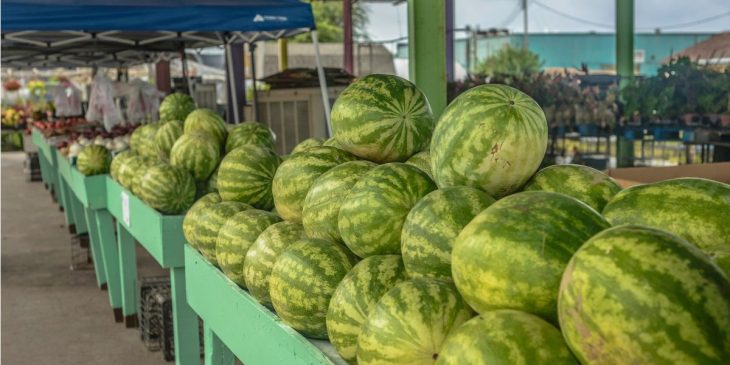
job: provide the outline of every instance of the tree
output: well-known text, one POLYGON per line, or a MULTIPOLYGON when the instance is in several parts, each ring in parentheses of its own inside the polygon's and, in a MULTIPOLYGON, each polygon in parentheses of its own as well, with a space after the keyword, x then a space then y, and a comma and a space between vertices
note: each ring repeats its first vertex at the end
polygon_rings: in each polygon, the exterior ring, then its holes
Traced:
POLYGON ((537 54, 522 48, 507 47, 503 48, 493 56, 485 60, 479 67, 478 71, 486 75, 519 78, 529 77, 538 73, 543 63, 537 54))
MULTIPOLYGON (((344 25, 342 1, 311 1, 314 16, 318 32, 318 37, 320 42, 342 42, 344 37, 343 32, 344 25)), ((352 8, 353 26, 353 38, 357 40, 367 40, 368 38, 366 27, 368 23, 368 11, 359 3, 355 3, 352 8)), ((311 37, 309 33, 305 33, 295 37, 293 41, 302 42, 311 42, 311 37)))

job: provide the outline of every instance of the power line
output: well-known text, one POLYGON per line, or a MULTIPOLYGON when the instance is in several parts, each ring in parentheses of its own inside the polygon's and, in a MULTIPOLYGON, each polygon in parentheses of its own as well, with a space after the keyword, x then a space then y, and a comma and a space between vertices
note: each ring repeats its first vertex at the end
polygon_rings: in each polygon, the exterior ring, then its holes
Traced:
POLYGON ((703 23, 708 22, 728 16, 730 16, 730 10, 727 12, 704 18, 688 22, 668 25, 659 26, 650 28, 648 27, 639 27, 642 29, 652 29, 656 28, 663 29, 682 28, 703 23))
POLYGON ((572 20, 578 22, 599 27, 612 29, 616 27, 612 24, 601 23, 583 19, 561 11, 546 5, 539 1, 534 1, 534 4, 548 11, 572 20))

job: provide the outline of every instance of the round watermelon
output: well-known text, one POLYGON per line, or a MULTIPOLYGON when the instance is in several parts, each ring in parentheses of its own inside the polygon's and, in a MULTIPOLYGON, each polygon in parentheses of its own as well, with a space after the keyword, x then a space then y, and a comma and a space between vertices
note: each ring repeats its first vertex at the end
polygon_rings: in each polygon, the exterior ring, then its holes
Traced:
POLYGON ((255 145, 245 145, 235 149, 226 155, 221 162, 217 178, 217 188, 223 200, 241 201, 260 209, 269 210, 274 207, 272 192, 272 183, 276 171, 282 161, 273 151, 266 147, 255 145))
POLYGON ((332 130, 337 142, 345 150, 359 157, 379 163, 405 161, 415 153, 428 147, 435 123, 429 103, 424 94, 412 83, 402 78, 392 75, 372 74, 356 81, 346 88, 337 99, 332 109, 331 116, 332 130))
POLYGON ((341 149, 344 149, 342 145, 333 137, 331 137, 323 142, 322 145, 325 146, 329 146, 341 149))
POLYGON ((170 165, 183 168, 189 171, 197 181, 205 181, 217 167, 220 160, 220 147, 216 140, 206 133, 185 133, 174 144, 170 152, 170 165))
POLYGON ((204 207, 197 213, 197 219, 192 225, 190 229, 195 232, 192 235, 193 241, 188 242, 194 247, 200 251, 212 264, 218 266, 216 254, 216 241, 221 227, 225 224, 228 219, 237 213, 246 210, 253 208, 245 203, 238 202, 224 201, 223 202, 211 204, 204 207))
POLYGON ((159 164, 146 171, 140 181, 138 189, 139 197, 149 206, 165 214, 179 214, 184 212, 189 209, 194 202, 196 193, 196 189, 195 182, 192 176, 188 171, 165 164, 159 164))
POLYGON ((271 272, 279 255, 293 243, 305 238, 304 232, 302 226, 295 223, 283 221, 271 225, 262 232, 250 247, 246 255, 243 266, 244 270, 244 277, 246 286, 252 296, 265 306, 273 309, 269 293, 269 282, 271 272))
POLYGON ((125 157, 123 161, 120 163, 119 168, 117 174, 117 181, 126 189, 131 191, 135 176, 139 176, 138 171, 143 171, 142 167, 148 163, 147 159, 133 152, 131 156, 125 157))
POLYGON ((311 147, 315 147, 322 146, 322 145, 324 141, 322 138, 311 137, 313 138, 308 138, 300 142, 294 147, 290 153, 290 154, 294 154, 305 150, 311 147))
POLYGON ((131 157, 135 156, 135 153, 130 150, 126 150, 117 154, 112 158, 109 169, 109 172, 111 176, 115 181, 119 182, 119 175, 121 168, 131 157))
POLYGON ((80 173, 86 176, 105 174, 109 172, 111 160, 111 154, 104 146, 98 145, 89 145, 82 150, 77 157, 76 166, 80 173))
POLYGON ((337 148, 320 146, 306 149, 290 156, 290 158, 282 162, 273 178, 272 190, 274 203, 280 216, 286 220, 301 223, 303 203, 307 193, 315 180, 330 169, 340 164, 357 159, 352 155, 337 148))
POLYGON ((328 336, 332 344, 344 360, 351 364, 356 364, 357 340, 362 326, 371 310, 382 296, 399 282, 405 280, 405 270, 399 255, 375 255, 362 260, 347 274, 338 286, 330 301, 326 319, 328 336))
POLYGON ((412 208, 423 196, 436 189, 436 185, 424 172, 413 166, 402 163, 388 163, 374 168, 365 174, 354 186, 342 204, 338 217, 338 225, 341 236, 347 246, 356 254, 361 257, 383 254, 401 254, 401 231, 407 215, 412 208))
POLYGON ((160 123, 150 123, 139 127, 134 130, 130 137, 130 148, 136 153, 142 156, 150 158, 158 158, 157 148, 155 144, 155 137, 157 132, 160 127, 160 123))
POLYGON ((159 108, 160 120, 165 121, 184 120, 195 108, 195 102, 191 96, 177 92, 166 96, 160 104, 159 108))
POLYGON ((179 121, 169 121, 160 126, 155 135, 154 142, 158 157, 164 161, 169 161, 170 152, 174 144, 183 133, 183 122, 179 121))
POLYGON ((562 337, 561 332, 552 325, 533 315, 523 312, 511 310, 498 310, 485 313, 469 320, 452 332, 443 344, 436 365, 494 364, 525 365, 578 365, 562 337))
POLYGON ((710 180, 695 178, 679 178, 643 185, 636 186, 623 190, 614 197, 603 210, 603 214, 612 225, 629 224, 639 224, 664 230, 684 238, 704 251, 730 276, 730 185, 710 180))
POLYGON ((329 302, 338 284, 356 262, 355 256, 342 245, 326 241, 313 239, 303 239, 289 246, 278 258, 272 270, 269 283, 271 300, 275 311, 284 322, 307 337, 323 339, 327 338, 326 323, 326 316, 329 302))
POLYGON ((338 227, 338 215, 342 202, 348 195, 353 185, 366 173, 377 165, 368 161, 350 161, 333 168, 320 176, 313 184, 306 196, 303 204, 302 217, 302 223, 307 237, 322 239, 342 243, 338 227))
POLYGON ((567 343, 582 364, 659 364, 716 365, 727 364, 730 357, 730 280, 704 253, 680 237, 648 227, 625 225, 606 230, 588 240, 574 255, 566 269, 561 282, 558 308, 561 328, 567 343))
POLYGON ((571 196, 585 203, 600 212, 604 207, 621 189, 621 188, 615 180, 602 172, 587 166, 579 165, 553 165, 540 170, 532 178, 525 186, 523 190, 528 191, 547 191, 560 193, 571 196))
POLYGON ((132 193, 138 196, 140 195, 140 185, 142 178, 149 169, 156 166, 164 163, 156 159, 151 158, 146 156, 141 156, 141 159, 138 164, 127 164, 127 166, 131 166, 133 169, 131 172, 130 186, 128 188, 132 193))
POLYGON ((255 209, 249 209, 235 214, 228 219, 219 231, 216 241, 215 249, 217 261, 220 267, 227 277, 240 286, 245 287, 243 266, 245 257, 249 248, 257 238, 269 225, 282 221, 276 214, 266 211, 255 209))
POLYGON ((426 150, 418 153, 413 156, 404 162, 411 165, 412 165, 420 169, 426 173, 429 177, 433 179, 433 176, 431 168, 431 162, 430 151, 426 150))
POLYGON ((542 162, 546 151, 548 138, 546 118, 541 108, 532 98, 520 91, 506 85, 488 84, 475 87, 459 95, 445 110, 439 120, 433 135, 431 147, 432 170, 434 178, 440 187, 464 185, 475 187, 485 191, 495 198, 500 198, 520 189, 537 170, 542 162))
POLYGON ((553 323, 557 323, 557 295, 561 276, 572 255, 587 239, 610 226, 603 217, 587 205, 569 196, 558 193, 535 191, 518 193, 499 200, 480 213, 463 229, 454 242, 451 259, 453 280, 466 301, 479 313, 499 309, 515 309, 537 315, 553 323))
POLYGON ((478 214, 492 204, 495 200, 482 191, 475 188, 461 186, 441 189, 431 192, 421 199, 407 215, 401 234, 401 249, 407 273, 412 278, 418 277, 451 278, 451 252, 454 241, 463 228, 478 214))
POLYGON ((227 131, 224 121, 219 115, 211 110, 203 108, 193 110, 184 120, 184 133, 187 134, 197 132, 205 132, 213 136, 217 141, 219 145, 223 145, 226 141, 227 131))
POLYGON ((385 294, 371 310, 358 338, 357 359, 359 365, 373 365, 377 364, 408 365, 414 364, 425 365, 434 364, 438 358, 443 343, 449 333, 473 316, 473 312, 463 300, 452 283, 441 279, 419 278, 399 283, 385 294))
POLYGON ((266 125, 256 122, 243 122, 243 123, 236 125, 229 130, 225 145, 226 154, 231 151, 240 146, 252 144, 268 148, 273 150, 274 148, 275 138, 272 132, 266 125))
POLYGON ((222 201, 220 197, 217 193, 209 193, 197 199, 187 212, 183 220, 182 229, 187 242, 194 246, 197 245, 193 242, 197 242, 197 238, 194 234, 197 232, 196 228, 200 214, 203 209, 204 208, 222 201))

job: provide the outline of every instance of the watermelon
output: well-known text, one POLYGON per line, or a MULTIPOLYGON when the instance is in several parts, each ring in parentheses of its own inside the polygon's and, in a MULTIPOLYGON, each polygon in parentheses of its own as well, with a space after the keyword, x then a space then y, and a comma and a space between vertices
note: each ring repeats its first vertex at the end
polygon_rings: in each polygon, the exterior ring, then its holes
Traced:
POLYGON ((323 142, 322 145, 325 146, 329 146, 341 149, 343 149, 343 146, 333 137, 331 137, 323 142))
POLYGON ((201 197, 196 201, 194 203, 185 215, 182 226, 183 232, 187 242, 194 246, 197 244, 197 238, 195 234, 197 231, 196 227, 198 223, 199 216, 204 208, 222 201, 220 197, 217 193, 210 193, 201 197))
POLYGON ((110 168, 111 158, 111 154, 104 146, 98 145, 90 145, 83 148, 83 150, 78 154, 76 162, 76 167, 83 175, 88 176, 108 173, 110 168))
POLYGON ((322 240, 310 239, 304 239, 290 245, 278 258, 272 270, 269 283, 271 300, 275 311, 284 322, 307 337, 323 339, 327 338, 326 323, 326 316, 329 302, 338 284, 356 262, 355 256, 342 245, 322 240))
POLYGON ((147 159, 137 154, 132 153, 132 155, 125 157, 119 167, 117 174, 117 180, 122 186, 131 191, 131 190, 135 177, 141 175, 136 172, 141 171, 142 167, 149 163, 147 159))
POLYGON ((115 155, 112 159, 110 165, 109 172, 111 176, 115 181, 119 182, 119 173, 122 167, 131 157, 135 156, 135 153, 130 150, 125 150, 115 155))
POLYGON ((532 98, 520 91, 506 85, 488 84, 475 87, 459 95, 445 110, 441 116, 435 129, 431 146, 431 161, 433 176, 440 187, 460 185, 476 187, 485 191, 495 198, 500 198, 520 189, 538 169, 546 152, 548 135, 546 118, 541 108, 532 98))
POLYGON ((587 204, 599 212, 601 212, 604 206, 622 189, 614 179, 602 172, 587 166, 570 165, 555 165, 544 168, 537 172, 525 186, 522 190, 529 191, 547 191, 565 194, 573 197, 587 204))
POLYGON ((273 151, 266 147, 255 145, 245 145, 235 149, 226 155, 221 162, 217 179, 217 188, 221 197, 225 200, 244 202, 260 209, 269 210, 274 206, 272 191, 272 182, 276 171, 282 161, 273 151))
POLYGON ((218 263, 220 267, 227 277, 240 286, 245 287, 243 267, 245 257, 249 248, 257 238, 269 225, 282 221, 276 214, 266 211, 255 209, 250 209, 239 212, 229 218, 221 228, 217 236, 215 250, 218 263))
POLYGON ((220 147, 216 140, 206 133, 184 133, 174 144, 170 152, 170 165, 183 168, 189 171, 197 181, 205 181, 215 169, 220 161, 220 147))
POLYGON ((179 121, 169 121, 160 126, 155 135, 154 142, 158 158, 164 161, 169 161, 170 151, 174 144, 183 133, 183 122, 179 121))
POLYGON ((443 343, 449 333, 473 316, 473 312, 463 300, 452 283, 442 279, 418 278, 399 283, 385 294, 370 311, 367 319, 363 325, 358 339, 357 360, 359 365, 391 364, 396 365, 421 365, 434 364, 438 358, 443 343))
POLYGON ((252 144, 262 146, 273 150, 275 141, 275 137, 271 131, 266 125, 256 122, 244 122, 235 126, 229 130, 225 145, 226 154, 231 151, 240 146, 252 144))
POLYGON ((612 225, 629 224, 639 224, 664 230, 680 236, 697 246, 710 256, 730 276, 730 185, 710 180, 695 178, 679 178, 643 185, 636 186, 623 190, 614 197, 603 210, 603 214, 612 225))
POLYGON ((204 207, 197 213, 197 221, 193 222, 190 229, 194 231, 192 238, 195 240, 188 242, 194 247, 200 251, 212 264, 218 266, 216 254, 216 241, 220 230, 230 217, 241 211, 252 209, 252 207, 244 203, 239 202, 223 201, 223 202, 211 204, 204 207))
POLYGON ((219 145, 223 145, 226 141, 227 131, 224 121, 219 115, 211 110, 203 108, 193 110, 184 120, 184 133, 187 134, 195 132, 205 132, 213 136, 217 141, 219 145))
POLYGON ((382 296, 394 286, 405 279, 405 270, 399 255, 375 255, 367 258, 355 265, 338 286, 330 301, 326 319, 328 336, 333 345, 342 358, 352 365, 356 363, 357 340, 360 333, 361 326, 366 319, 370 311, 382 296))
POLYGON ((136 153, 142 156, 156 159, 158 156, 157 148, 155 142, 156 133, 160 127, 160 123, 150 123, 139 127, 134 130, 130 137, 130 148, 136 153))
POLYGON ((426 150, 417 153, 404 162, 414 166, 420 169, 426 173, 429 177, 433 179, 433 176, 431 168, 431 162, 430 151, 426 150))
POLYGON ((373 74, 358 80, 347 87, 338 97, 331 111, 332 130, 337 143, 345 150, 361 158, 380 163, 404 161, 416 153, 428 147, 435 123, 429 103, 425 96, 413 83, 394 75, 373 74))
POLYGON ((377 165, 368 161, 350 161, 333 168, 320 176, 313 184, 306 196, 303 204, 302 217, 302 223, 307 237, 322 239, 342 243, 338 227, 338 215, 342 202, 348 195, 353 185, 367 172, 377 165))
POLYGON ((165 164, 159 164, 148 169, 140 180, 139 187, 137 188, 139 196, 147 205, 165 214, 179 214, 184 212, 189 209, 194 202, 196 193, 195 181, 190 173, 182 168, 178 168, 165 164))
POLYGON ((441 189, 431 192, 421 199, 407 215, 401 234, 401 247, 404 263, 409 277, 451 278, 451 252, 454 241, 463 228, 478 214, 492 204, 495 200, 483 192, 475 188, 461 186, 441 189))
POLYGON ((499 309, 515 309, 537 315, 552 323, 557 323, 557 295, 561 276, 572 255, 587 239, 609 226, 608 222, 594 210, 585 204, 569 196, 551 192, 534 191, 518 193, 499 200, 480 213, 463 229, 454 242, 451 259, 453 280, 466 301, 479 313, 499 309))
POLYGON ((703 252, 682 238, 666 232, 642 226, 625 225, 606 230, 588 240, 573 256, 562 277, 558 306, 561 329, 568 345, 582 364, 659 364, 716 365, 727 364, 730 357, 730 280, 703 252))
POLYGON ((469 320, 452 332, 443 344, 436 365, 492 364, 527 365, 578 365, 562 337, 561 332, 552 325, 533 315, 523 312, 512 310, 498 310, 485 313, 469 320))
POLYGON ((305 238, 302 226, 298 224, 284 221, 272 224, 262 232, 248 250, 244 262, 244 274, 245 284, 251 295, 263 304, 273 309, 269 293, 269 281, 271 272, 279 255, 293 243, 301 239, 305 238))
POLYGON ((309 148, 292 155, 279 166, 273 179, 272 192, 275 205, 280 216, 286 220, 301 223, 303 203, 307 193, 316 179, 331 168, 343 163, 357 159, 352 155, 337 148, 320 146, 309 148))
POLYGON ((132 193, 139 196, 139 191, 140 185, 142 178, 148 169, 163 163, 159 160, 144 156, 141 156, 141 159, 139 160, 139 164, 131 165, 133 169, 131 172, 130 186, 128 188, 132 193))
POLYGON ((402 163, 388 163, 374 168, 364 175, 354 186, 342 204, 338 217, 338 225, 341 236, 347 246, 356 254, 361 257, 383 254, 401 254, 401 231, 407 215, 412 208, 423 196, 436 189, 436 185, 424 172, 413 166, 402 163))
POLYGON ((308 138, 300 142, 294 147, 290 153, 290 154, 294 154, 305 150, 311 147, 315 147, 322 146, 322 145, 324 141, 322 138, 312 137, 313 138, 308 138))
POLYGON ((164 98, 159 107, 160 121, 167 121, 184 120, 195 108, 195 102, 191 96, 177 92, 169 95, 164 98))

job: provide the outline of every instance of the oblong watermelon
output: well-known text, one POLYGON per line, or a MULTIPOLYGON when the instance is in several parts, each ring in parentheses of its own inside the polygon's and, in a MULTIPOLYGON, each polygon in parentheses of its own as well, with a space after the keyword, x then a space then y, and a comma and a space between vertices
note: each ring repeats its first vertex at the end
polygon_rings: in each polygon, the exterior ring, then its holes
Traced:
POLYGON ((181 168, 177 168, 166 164, 159 164, 148 169, 144 174, 139 183, 138 192, 140 198, 149 206, 165 214, 179 214, 184 212, 189 209, 194 202, 196 194, 196 188, 194 179, 188 171, 181 168))
POLYGON ((356 262, 355 256, 342 245, 322 240, 310 239, 303 239, 289 246, 278 258, 272 270, 270 280, 270 296, 275 311, 284 322, 307 337, 323 339, 327 338, 326 323, 326 316, 329 302, 338 284, 356 262))
POLYGON ((227 130, 225 126, 225 123, 221 116, 212 110, 204 108, 199 108, 190 113, 184 120, 184 133, 187 134, 197 132, 204 132, 213 136, 217 141, 219 145, 223 145, 225 143, 227 135, 227 130))
POLYGON ((357 360, 359 365, 391 364, 396 365, 416 364, 423 365, 434 364, 438 358, 443 343, 449 333, 473 316, 473 312, 463 300, 452 283, 441 279, 419 278, 399 283, 385 294, 374 307, 363 325, 358 339, 357 360))
POLYGON ((613 178, 600 171, 587 166, 566 164, 568 165, 553 165, 540 170, 528 182, 523 189, 526 191, 547 191, 565 194, 573 197, 587 204, 599 212, 601 212, 606 204, 622 189, 613 178))
POLYGON ((245 203, 229 201, 223 201, 223 202, 211 204, 204 207, 197 213, 197 219, 191 228, 194 232, 193 236, 194 240, 189 243, 198 250, 214 265, 218 266, 216 254, 216 242, 220 229, 230 217, 241 211, 253 208, 245 203))
POLYGON ((190 208, 184 216, 182 228, 186 241, 195 247, 197 244, 197 238, 195 234, 197 231, 196 227, 198 223, 199 216, 202 210, 206 207, 222 201, 220 197, 217 193, 209 193, 199 198, 190 208))
POLYGON ((86 176, 89 176, 108 173, 110 168, 111 160, 111 154, 108 149, 100 145, 90 145, 83 148, 77 157, 76 166, 80 173, 86 176))
POLYGON ((234 126, 229 130, 225 145, 226 154, 238 147, 251 144, 268 148, 273 150, 275 141, 275 137, 271 131, 266 125, 257 122, 249 121, 234 126))
POLYGON ((290 154, 294 154, 305 150, 311 147, 315 147, 322 146, 324 140, 325 139, 316 137, 312 137, 301 141, 294 147, 290 153, 290 154))
POLYGON ((155 137, 157 132, 160 127, 160 123, 150 123, 139 127, 134 130, 130 137, 130 148, 136 153, 142 156, 150 158, 157 158, 157 148, 155 145, 155 137))
POLYGON ((142 156, 134 153, 130 156, 126 157, 120 165, 117 174, 117 181, 124 187, 128 190, 132 190, 131 188, 133 184, 134 178, 138 175, 137 172, 143 166, 147 164, 147 160, 142 156))
POLYGON ((726 364, 730 356, 730 280, 704 253, 680 237, 648 227, 626 225, 608 229, 591 238, 574 255, 566 269, 561 282, 558 308, 561 328, 567 343, 582 364, 661 364, 714 365, 726 364))
POLYGON ((119 175, 122 165, 126 163, 129 159, 136 154, 130 150, 124 150, 113 157, 110 164, 109 171, 111 176, 115 181, 119 182, 119 175))
POLYGON ((408 214, 404 223, 401 235, 401 247, 404 263, 409 277, 451 278, 451 252, 454 241, 463 228, 475 217, 495 201, 492 197, 482 191, 475 188, 460 186, 436 190, 428 194, 419 201, 408 214))
POLYGON ((184 120, 195 108, 195 103, 192 97, 182 93, 176 92, 165 97, 159 107, 160 121, 165 121, 184 120))
POLYGON ((169 161, 170 152, 174 144, 183 133, 183 121, 169 121, 160 126, 155 135, 154 142, 158 157, 164 161, 169 161))
POLYGON ((537 315, 553 323, 557 323, 557 295, 561 276, 572 255, 587 239, 609 226, 608 222, 594 210, 585 204, 569 196, 550 192, 534 191, 514 194, 495 202, 472 220, 456 238, 452 251, 452 273, 454 282, 466 301, 479 313, 499 309, 516 309, 537 315))
POLYGON ((431 166, 431 162, 430 151, 426 150, 417 153, 404 162, 414 166, 424 171, 433 181, 433 176, 431 166))
POLYGON ((235 149, 226 155, 221 162, 217 178, 217 188, 221 197, 225 200, 244 202, 260 209, 269 210, 274 207, 272 192, 272 184, 275 173, 281 163, 281 159, 269 148, 256 145, 245 145, 235 149))
POLYGON ((134 169, 130 171, 131 175, 129 190, 134 194, 138 196, 141 194, 139 190, 141 181, 147 170, 151 168, 164 163, 156 158, 151 158, 147 156, 140 156, 141 158, 138 164, 132 164, 128 162, 125 167, 134 169))
POLYGON ((548 135, 546 118, 541 108, 532 98, 520 91, 506 85, 488 84, 475 87, 461 94, 445 109, 436 126, 431 145, 432 173, 439 187, 464 185, 479 188, 497 199, 516 191, 523 186, 539 167, 546 151, 548 135))
POLYGON ((206 181, 218 165, 220 161, 220 146, 217 141, 208 134, 204 133, 185 133, 175 142, 170 152, 170 165, 183 168, 189 171, 197 181, 206 181))
POLYGON ((371 74, 356 81, 347 87, 338 97, 332 109, 331 116, 332 130, 337 143, 345 150, 359 157, 379 163, 404 161, 416 153, 428 147, 435 123, 429 103, 424 94, 411 82, 394 75, 371 74))
POLYGON ((383 254, 401 254, 401 231, 407 215, 412 208, 423 196, 436 189, 435 183, 421 170, 413 166, 402 163, 388 163, 374 168, 364 175, 354 186, 342 204, 338 217, 338 225, 341 236, 347 246, 356 254, 361 257, 383 254))
POLYGON ((325 146, 329 146, 341 149, 344 149, 342 145, 342 144, 339 143, 335 137, 331 137, 323 142, 322 145, 325 146))

